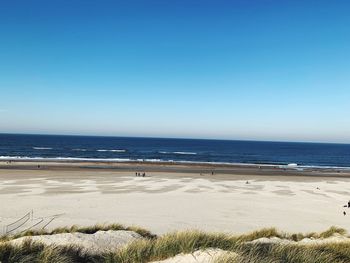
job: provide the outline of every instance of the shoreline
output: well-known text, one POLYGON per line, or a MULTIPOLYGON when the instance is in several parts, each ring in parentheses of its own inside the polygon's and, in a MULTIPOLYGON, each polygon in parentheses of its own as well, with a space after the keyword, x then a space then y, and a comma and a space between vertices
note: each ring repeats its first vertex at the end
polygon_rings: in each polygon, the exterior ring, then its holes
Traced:
POLYGON ((0 162, 34 162, 57 163, 90 163, 121 164, 125 163, 130 164, 156 164, 163 165, 161 164, 170 165, 194 165, 211 166, 244 167, 264 167, 277 168, 288 169, 307 170, 311 169, 316 170, 341 170, 350 171, 350 166, 333 166, 309 165, 305 165, 293 163, 263 163, 227 162, 193 161, 179 160, 175 161, 171 160, 153 159, 140 159, 118 158, 106 158, 64 157, 32 157, 4 156, 0 156, 0 162))
POLYGON ((331 177, 350 178, 350 170, 342 168, 329 168, 313 167, 301 168, 298 166, 294 167, 290 167, 286 165, 254 164, 238 164, 208 163, 186 162, 149 162, 145 161, 109 162, 92 161, 60 160, 0 160, 0 170, 75 170, 94 170, 117 171, 125 171, 136 172, 141 171, 156 172, 189 173, 210 174, 214 176, 219 174, 232 175, 283 176, 296 176, 303 177, 307 176, 318 177, 331 177))

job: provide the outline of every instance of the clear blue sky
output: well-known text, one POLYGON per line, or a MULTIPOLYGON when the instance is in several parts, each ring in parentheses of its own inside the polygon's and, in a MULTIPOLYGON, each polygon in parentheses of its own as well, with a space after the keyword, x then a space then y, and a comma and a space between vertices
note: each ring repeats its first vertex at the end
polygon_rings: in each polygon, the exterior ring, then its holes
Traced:
POLYGON ((13 0, 0 2, 0 133, 35 133, 208 138, 308 141, 350 142, 350 1, 304 1, 266 1, 204 1, 179 0, 175 1, 160 0, 128 1, 58 1, 13 0))

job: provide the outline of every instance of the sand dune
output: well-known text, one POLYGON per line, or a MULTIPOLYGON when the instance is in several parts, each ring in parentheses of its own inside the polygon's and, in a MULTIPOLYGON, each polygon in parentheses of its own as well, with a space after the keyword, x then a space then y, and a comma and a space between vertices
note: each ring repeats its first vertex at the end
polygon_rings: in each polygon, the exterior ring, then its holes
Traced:
POLYGON ((11 244, 21 246, 25 242, 29 240, 33 242, 38 242, 48 246, 73 246, 82 248, 82 253, 91 254, 97 254, 115 250, 120 248, 138 239, 142 239, 140 235, 132 231, 116 231, 111 230, 107 231, 99 231, 93 234, 75 233, 65 233, 50 235, 43 235, 28 237, 23 237, 15 239, 8 242, 11 244))

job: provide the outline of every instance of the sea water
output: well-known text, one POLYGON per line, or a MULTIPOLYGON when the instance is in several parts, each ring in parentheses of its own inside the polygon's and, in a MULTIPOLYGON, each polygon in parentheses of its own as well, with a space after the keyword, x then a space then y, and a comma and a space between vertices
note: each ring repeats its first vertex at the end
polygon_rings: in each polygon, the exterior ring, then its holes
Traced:
POLYGON ((346 168, 350 167, 350 144, 310 143, 282 142, 250 141, 226 140, 182 139, 150 138, 111 137, 81 136, 43 135, 28 135, 0 134, 0 160, 63 160, 119 162, 127 161, 206 163, 249 164, 264 164, 281 165, 296 164, 301 167, 305 166, 318 167, 329 167, 346 168))

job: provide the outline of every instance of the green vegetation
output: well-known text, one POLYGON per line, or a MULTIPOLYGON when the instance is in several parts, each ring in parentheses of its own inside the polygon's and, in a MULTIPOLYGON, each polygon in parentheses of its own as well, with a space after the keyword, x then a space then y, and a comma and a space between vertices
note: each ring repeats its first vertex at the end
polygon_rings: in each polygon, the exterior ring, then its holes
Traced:
POLYGON ((311 244, 294 244, 250 243, 250 241, 265 237, 269 238, 274 237, 296 241, 306 238, 326 238, 337 234, 346 236, 346 231, 340 228, 332 227, 323 233, 297 234, 282 233, 273 228, 265 229, 248 234, 238 236, 216 233, 208 233, 197 231, 176 232, 157 237, 146 230, 135 227, 126 227, 116 224, 111 225, 98 225, 91 227, 83 227, 59 228, 49 232, 29 232, 13 237, 3 238, 0 244, 0 262, 5 263, 19 262, 68 263, 78 262, 133 263, 140 263, 169 258, 181 253, 190 253, 200 249, 213 248, 219 248, 223 250, 235 252, 238 256, 226 255, 219 259, 218 263, 230 262, 235 263, 274 263, 278 262, 285 263, 305 262, 314 263, 328 262, 337 263, 350 262, 350 242, 311 244), (46 246, 28 241, 19 247, 5 242, 19 236, 42 234, 48 235, 52 234, 73 232, 94 233, 99 230, 132 230, 142 235, 145 239, 135 241, 121 249, 99 255, 88 255, 83 253, 79 247, 60 247, 46 246))

